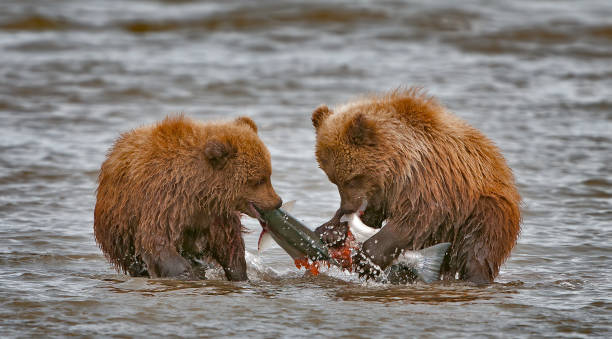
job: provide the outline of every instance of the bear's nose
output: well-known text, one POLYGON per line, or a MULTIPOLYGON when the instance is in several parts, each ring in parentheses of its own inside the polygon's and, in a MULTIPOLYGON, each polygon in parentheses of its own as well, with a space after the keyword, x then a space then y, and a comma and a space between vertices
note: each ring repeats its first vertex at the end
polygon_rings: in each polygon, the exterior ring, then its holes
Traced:
POLYGON ((356 212, 356 209, 347 208, 341 207, 340 211, 341 215, 348 215, 353 213, 356 212))
POLYGON ((283 203, 281 198, 279 197, 278 201, 274 208, 275 209, 281 208, 281 207, 283 203))
POLYGON ((343 214, 350 214, 356 212, 359 208, 359 207, 356 203, 350 202, 343 202, 345 203, 341 203, 341 205, 340 209, 343 214))

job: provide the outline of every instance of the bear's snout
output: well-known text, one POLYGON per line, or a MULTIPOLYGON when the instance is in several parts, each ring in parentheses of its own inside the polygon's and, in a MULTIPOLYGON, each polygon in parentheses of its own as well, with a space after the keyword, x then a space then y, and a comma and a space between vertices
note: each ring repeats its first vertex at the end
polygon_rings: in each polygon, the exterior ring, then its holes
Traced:
POLYGON ((276 209, 277 209, 281 207, 283 203, 282 199, 279 197, 278 196, 278 201, 275 207, 273 208, 276 209))
POLYGON ((282 200, 278 194, 275 191, 270 183, 260 189, 258 193, 253 200, 253 203, 260 209, 265 211, 269 210, 273 210, 282 207, 282 200))
POLYGON ((341 203, 340 210, 345 214, 349 214, 357 212, 363 204, 364 199, 364 194, 360 193, 356 194, 347 193, 343 192, 341 195, 341 203))
POLYGON ((257 207, 264 211, 277 209, 281 207, 283 202, 281 198, 275 193, 274 192, 275 197, 268 202, 261 204, 257 204, 256 202, 257 207))

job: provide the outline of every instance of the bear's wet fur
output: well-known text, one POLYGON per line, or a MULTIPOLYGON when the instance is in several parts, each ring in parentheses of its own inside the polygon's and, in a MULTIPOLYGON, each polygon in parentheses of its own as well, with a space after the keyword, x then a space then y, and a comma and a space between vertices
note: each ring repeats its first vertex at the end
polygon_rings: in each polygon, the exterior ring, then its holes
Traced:
POLYGON ((497 147, 480 132, 448 111, 433 98, 424 94, 421 89, 397 89, 382 95, 365 97, 338 107, 333 111, 323 104, 312 113, 312 122, 316 132, 316 156, 320 166, 339 190, 342 204, 332 219, 315 230, 328 243, 334 245, 342 242, 346 233, 346 224, 339 221, 343 214, 357 211, 364 200, 368 202, 361 220, 373 227, 384 227, 374 236, 363 244, 361 251, 354 256, 355 270, 369 278, 383 269, 403 250, 417 250, 442 242, 452 243, 442 268, 442 275, 445 280, 460 279, 480 283, 492 282, 514 246, 520 231, 520 200, 511 171, 497 147))
POLYGON ((109 261, 119 270, 132 276, 175 277, 186 279, 200 279, 207 263, 221 265, 228 280, 247 280, 244 242, 242 236, 241 212, 256 217, 252 203, 264 210, 278 208, 282 203, 270 183, 271 165, 269 152, 258 136, 256 124, 249 117, 240 117, 232 121, 199 122, 181 115, 171 116, 156 124, 135 129, 121 135, 108 153, 99 173, 96 205, 94 213, 94 232, 96 241, 109 261))

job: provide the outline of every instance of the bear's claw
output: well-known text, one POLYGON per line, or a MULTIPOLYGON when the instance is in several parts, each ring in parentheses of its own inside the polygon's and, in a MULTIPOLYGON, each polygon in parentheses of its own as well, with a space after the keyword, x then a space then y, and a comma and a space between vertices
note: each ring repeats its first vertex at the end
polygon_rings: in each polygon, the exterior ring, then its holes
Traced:
POLYGON ((382 271, 380 267, 374 263, 373 263, 371 258, 360 249, 352 258, 354 272, 358 273, 359 277, 367 280, 376 278, 382 274, 382 271))
POLYGON ((316 229, 315 232, 321 239, 324 243, 331 247, 342 246, 346 238, 347 233, 348 229, 347 223, 342 223, 335 225, 330 224, 326 223, 316 229))

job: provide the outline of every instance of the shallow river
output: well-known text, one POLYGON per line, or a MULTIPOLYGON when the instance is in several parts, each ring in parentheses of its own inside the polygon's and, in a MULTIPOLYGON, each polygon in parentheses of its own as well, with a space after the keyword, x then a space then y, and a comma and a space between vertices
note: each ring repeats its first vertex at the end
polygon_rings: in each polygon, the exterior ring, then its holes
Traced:
POLYGON ((96 336, 259 337, 442 337, 449 336, 560 337, 610 337, 612 333, 612 9, 609 1, 469 1, 425 2, 399 1, 293 2, 261 1, 257 2, 2 0, 0 10, 0 337, 96 336), (216 279, 194 282, 132 278, 114 272, 93 240, 93 212, 97 173, 107 150, 120 132, 162 119, 167 113, 180 112, 201 120, 248 115, 255 120, 272 155, 274 187, 284 200, 298 200, 294 214, 313 227, 327 220, 340 204, 337 191, 317 166, 314 156, 314 133, 309 117, 316 105, 340 103, 364 93, 392 89, 402 85, 421 85, 457 114, 479 128, 501 148, 515 174, 523 199, 524 222, 520 240, 493 286, 483 287, 449 283, 392 286, 362 282, 353 276, 335 271, 307 278, 278 247, 257 256, 258 223, 245 217, 249 282, 234 283, 216 279))

